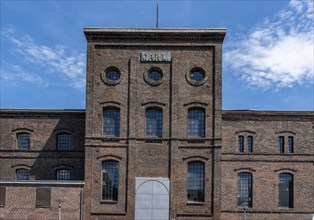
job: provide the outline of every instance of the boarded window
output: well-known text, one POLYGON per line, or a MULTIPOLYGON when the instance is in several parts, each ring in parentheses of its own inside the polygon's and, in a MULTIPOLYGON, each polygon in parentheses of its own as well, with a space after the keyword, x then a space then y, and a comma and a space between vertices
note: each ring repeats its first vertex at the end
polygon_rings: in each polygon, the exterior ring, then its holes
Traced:
POLYGON ((48 207, 49 209, 51 202, 51 189, 49 188, 37 188, 36 191, 36 207, 48 207))
POLYGON ((5 205, 6 190, 6 187, 4 186, 0 186, 0 207, 4 207, 5 205))

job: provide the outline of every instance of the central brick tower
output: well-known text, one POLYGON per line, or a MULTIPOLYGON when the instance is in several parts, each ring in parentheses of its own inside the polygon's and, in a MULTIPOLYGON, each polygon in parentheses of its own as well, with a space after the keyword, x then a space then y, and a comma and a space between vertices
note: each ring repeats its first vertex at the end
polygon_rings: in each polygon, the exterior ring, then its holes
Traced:
POLYGON ((225 29, 127 29, 87 28, 83 31, 88 42, 87 53, 86 120, 85 159, 84 219, 157 219, 161 220, 198 219, 220 219, 220 167, 222 103, 222 44, 226 31, 225 29))

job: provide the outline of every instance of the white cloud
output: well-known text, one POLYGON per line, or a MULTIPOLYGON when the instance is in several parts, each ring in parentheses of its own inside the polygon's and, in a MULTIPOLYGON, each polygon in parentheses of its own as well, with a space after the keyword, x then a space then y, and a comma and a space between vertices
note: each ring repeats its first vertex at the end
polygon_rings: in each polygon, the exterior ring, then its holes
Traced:
POLYGON ((300 1, 296 0, 292 0, 286 8, 280 11, 270 19, 266 19, 259 25, 245 35, 242 35, 239 39, 232 43, 237 46, 230 47, 224 54, 224 60, 226 67, 234 70, 235 74, 241 75, 241 79, 245 81, 249 87, 258 87, 264 89, 275 88, 292 87, 297 84, 313 84, 314 80, 313 59, 314 61, 313 31, 313 1, 309 0, 300 1))
POLYGON ((54 47, 50 47, 45 45, 41 45, 34 42, 33 38, 27 35, 22 37, 16 36, 14 28, 3 28, 1 31, 2 36, 11 42, 14 46, 13 50, 18 54, 22 56, 26 61, 32 64, 40 66, 53 73, 58 73, 69 81, 71 86, 75 88, 85 88, 85 54, 76 54, 75 52, 71 51, 64 46, 58 45, 54 47))

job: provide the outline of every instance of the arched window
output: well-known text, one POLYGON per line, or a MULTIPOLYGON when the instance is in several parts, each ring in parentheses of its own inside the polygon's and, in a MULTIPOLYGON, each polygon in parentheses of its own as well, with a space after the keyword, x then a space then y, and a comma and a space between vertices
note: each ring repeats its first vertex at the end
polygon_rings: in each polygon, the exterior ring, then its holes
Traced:
POLYGON ((71 179, 70 170, 68 169, 58 169, 56 172, 56 180, 69 180, 71 179))
POLYGON ((188 163, 188 178, 187 183, 188 181, 187 192, 187 197, 188 201, 195 202, 204 202, 204 163, 202 162, 196 161, 198 162, 192 162, 188 163))
POLYGON ((111 107, 107 107, 109 108, 105 108, 103 114, 103 132, 105 136, 116 136, 116 137, 120 136, 120 110, 119 108, 111 107))
POLYGON ((238 174, 238 206, 245 207, 252 207, 252 175, 251 173, 243 172, 238 174))
POLYGON ((279 187, 279 206, 282 207, 289 208, 293 208, 293 175, 289 173, 283 173, 279 175, 279 182, 280 180, 279 187))
POLYGON ((204 137, 205 135, 205 110, 201 108, 192 108, 188 110, 188 136, 191 137, 204 137))
POLYGON ((113 201, 118 201, 118 197, 119 179, 119 164, 117 161, 111 160, 107 160, 109 161, 104 161, 102 164, 102 200, 113 201))
POLYGON ((17 169, 16 172, 16 179, 19 180, 29 180, 30 175, 30 171, 29 169, 21 168, 19 169, 17 169))
POLYGON ((162 110, 158 108, 149 108, 147 109, 146 110, 146 136, 149 136, 162 137, 162 110))
POLYGON ((30 145, 31 137, 29 133, 28 133, 22 132, 24 133, 17 133, 18 149, 21 150, 28 150, 30 149, 30 145))
POLYGON ((70 134, 66 133, 59 133, 57 136, 57 149, 60 150, 70 150, 71 138, 70 134))

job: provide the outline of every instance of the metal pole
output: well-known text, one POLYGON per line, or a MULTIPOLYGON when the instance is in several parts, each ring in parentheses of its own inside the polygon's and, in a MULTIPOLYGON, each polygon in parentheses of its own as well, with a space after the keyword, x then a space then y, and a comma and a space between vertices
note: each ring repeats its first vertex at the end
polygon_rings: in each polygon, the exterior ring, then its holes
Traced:
POLYGON ((244 206, 244 220, 246 220, 246 208, 244 206))
POLYGON ((58 208, 58 212, 59 216, 58 214, 58 220, 61 220, 61 203, 59 203, 58 208))

